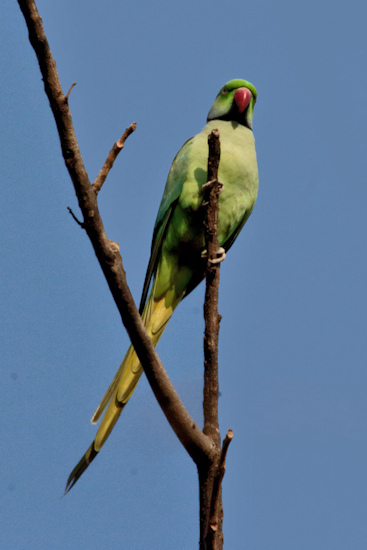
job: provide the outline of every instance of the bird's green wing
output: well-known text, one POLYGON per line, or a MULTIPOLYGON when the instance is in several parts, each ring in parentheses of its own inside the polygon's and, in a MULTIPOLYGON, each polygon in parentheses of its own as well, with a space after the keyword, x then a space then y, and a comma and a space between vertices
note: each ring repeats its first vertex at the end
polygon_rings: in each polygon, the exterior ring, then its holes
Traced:
POLYGON ((250 208, 250 209, 246 211, 240 223, 233 232, 230 236, 223 244, 223 248, 224 248, 226 252, 228 251, 235 241, 252 212, 254 205, 250 208))
POLYGON ((156 270, 165 233, 182 190, 186 177, 189 158, 189 153, 193 138, 186 141, 174 159, 168 175, 166 184, 161 202, 156 219, 153 235, 151 248, 151 252, 143 288, 139 311, 141 315, 145 306, 152 278, 156 270))
POLYGON ((139 310, 140 314, 142 314, 145 306, 149 290, 152 277, 156 270, 160 252, 166 229, 169 222, 171 218, 174 207, 177 201, 177 196, 166 210, 165 214, 162 218, 159 224, 157 233, 156 230, 153 238, 150 257, 145 278, 141 300, 139 310))

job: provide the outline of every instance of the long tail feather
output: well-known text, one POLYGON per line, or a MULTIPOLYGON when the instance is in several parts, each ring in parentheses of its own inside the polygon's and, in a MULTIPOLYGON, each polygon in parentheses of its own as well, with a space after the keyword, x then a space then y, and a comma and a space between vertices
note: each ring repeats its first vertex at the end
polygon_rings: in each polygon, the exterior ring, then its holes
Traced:
POLYGON ((118 384, 122 375, 126 362, 126 358, 125 358, 114 377, 114 378, 101 401, 93 415, 91 419, 91 424, 96 424, 102 415, 107 406, 116 390, 118 384))
POLYGON ((67 494, 75 484, 97 455, 99 453, 94 448, 94 441, 92 444, 79 462, 73 470, 70 475, 67 481, 64 494, 67 494))
MULTIPOLYGON (((131 345, 114 378, 92 418, 93 423, 98 421, 105 409, 106 410, 94 441, 85 454, 71 473, 66 484, 65 495, 72 488, 97 455, 110 434, 126 404, 134 391, 143 371, 138 358, 133 347, 131 345)), ((143 320, 153 344, 156 345, 161 337, 174 309, 181 299, 176 299, 172 305, 167 306, 165 296, 158 300, 154 300, 152 292, 142 315, 143 320)))
MULTIPOLYGON (((91 424, 96 424, 102 415, 107 406, 116 390, 117 386, 121 386, 121 381, 123 378, 123 373, 126 366, 127 361, 131 356, 131 347, 130 347, 124 359, 114 377, 104 396, 101 401, 93 415, 91 419, 91 424)), ((152 317, 152 304, 153 300, 151 295, 142 314, 142 319, 146 327, 152 317)), ((167 322, 168 322, 169 318, 168 318, 162 330, 161 334, 162 334, 167 322)), ((159 341, 157 341, 154 345, 159 341)))

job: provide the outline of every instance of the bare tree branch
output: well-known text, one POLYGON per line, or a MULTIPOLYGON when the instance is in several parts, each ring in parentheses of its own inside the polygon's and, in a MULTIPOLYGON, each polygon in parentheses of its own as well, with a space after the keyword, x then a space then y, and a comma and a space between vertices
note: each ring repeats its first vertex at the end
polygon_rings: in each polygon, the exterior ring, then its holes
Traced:
POLYGON ((70 94, 72 90, 76 85, 76 82, 74 82, 69 89, 65 97, 65 100, 68 101, 70 94))
MULTIPOLYGON (((215 538, 219 529, 219 527, 222 532, 223 513, 221 487, 222 489, 222 482, 226 468, 225 463, 227 451, 230 443, 233 437, 233 433, 232 429, 229 429, 223 442, 221 453, 214 480, 211 501, 209 523, 208 538, 215 538)), ((217 534, 221 537, 221 531, 217 534)))
POLYGON ((223 186, 218 180, 218 171, 220 159, 220 143, 218 130, 213 130, 208 137, 209 152, 208 163, 208 182, 204 187, 204 204, 207 205, 205 220, 205 237, 207 261, 206 276, 206 287, 204 307, 205 328, 204 343, 204 397, 203 401, 204 419, 204 425, 203 432, 211 438, 216 450, 215 458, 211 461, 198 465, 198 469, 200 484, 200 550, 220 550, 223 546, 222 522, 223 514, 221 483, 224 473, 224 465, 227 443, 224 454, 221 451, 221 446, 218 417, 218 402, 219 392, 218 369, 218 342, 219 326, 221 317, 218 312, 218 301, 220 262, 225 256, 224 252, 219 247, 217 231, 219 208, 219 196, 223 186))
POLYGON ((119 140, 114 144, 109 153, 105 162, 96 179, 93 184, 94 189, 97 195, 100 190, 102 186, 118 155, 124 146, 126 140, 136 129, 136 122, 133 122, 125 131, 119 140))
POLYGON ((79 220, 75 215, 71 208, 69 207, 67 208, 70 214, 76 223, 83 229, 84 229, 84 223, 79 220))
POLYGON ((204 415, 204 433, 211 436, 216 444, 220 446, 220 438, 218 418, 218 395, 219 391, 218 372, 218 340, 220 317, 218 313, 218 300, 220 269, 220 263, 216 262, 219 248, 217 232, 219 205, 219 195, 221 191, 222 185, 218 180, 218 171, 220 159, 220 143, 218 130, 213 130, 208 138, 209 151, 208 164, 208 182, 204 190, 204 201, 208 203, 206 210, 205 225, 205 239, 207 255, 206 280, 206 287, 204 307, 205 330, 204 339, 204 399, 203 403, 204 415))
POLYGON ((37 10, 34 0, 18 0, 28 28, 30 41, 36 53, 43 79, 45 88, 58 130, 63 157, 73 183, 83 217, 83 225, 89 237, 129 336, 156 397, 171 426, 187 451, 196 463, 211 461, 216 453, 212 441, 196 425, 181 402, 170 381, 147 334, 127 284, 126 277, 118 247, 107 238, 100 215, 97 202, 97 194, 87 175, 76 138, 67 99, 63 93, 54 60, 46 37, 41 18, 37 10))
POLYGON ((118 244, 108 239, 98 209, 97 196, 127 138, 136 129, 136 123, 131 124, 112 148, 94 183, 90 183, 80 152, 74 130, 68 100, 73 84, 65 97, 62 90, 55 64, 34 0, 18 0, 29 30, 29 37, 38 59, 45 88, 58 130, 63 157, 73 183, 84 221, 79 221, 69 208, 70 213, 80 226, 87 232, 124 324, 154 393, 171 426, 183 445, 198 467, 200 490, 200 550, 220 550, 223 545, 222 524, 223 512, 221 490, 226 454, 232 434, 229 430, 221 448, 218 418, 218 337, 220 318, 218 311, 218 294, 220 262, 226 255, 218 247, 217 227, 218 221, 219 196, 222 185, 218 180, 218 169, 220 157, 219 133, 215 130, 209 137, 208 184, 204 186, 204 204, 207 204, 205 228, 207 263, 204 314, 206 324, 204 344, 205 365, 204 380, 204 429, 200 430, 190 416, 177 395, 146 331, 127 284, 118 244))

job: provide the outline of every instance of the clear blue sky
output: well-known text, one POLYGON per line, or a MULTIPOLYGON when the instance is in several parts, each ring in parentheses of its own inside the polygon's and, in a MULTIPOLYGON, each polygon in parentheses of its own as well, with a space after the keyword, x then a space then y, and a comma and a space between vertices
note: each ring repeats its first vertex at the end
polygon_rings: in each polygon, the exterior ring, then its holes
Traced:
MULTIPOLYGON (((220 334, 220 423, 223 436, 230 426, 234 431, 224 482, 225 548, 243 550, 361 550, 367 548, 367 413, 366 324, 367 237, 366 132, 367 121, 366 10, 362 2, 334 3, 311 0, 307 3, 188 0, 184 2, 37 1, 65 91, 77 80, 70 101, 76 132, 89 176, 94 179, 114 141, 134 119, 138 124, 100 193, 100 206, 109 238, 119 242, 133 295, 139 300, 149 253, 153 225, 170 164, 184 141, 202 129, 217 90, 230 78, 245 78, 259 90, 254 122, 260 177, 259 197, 253 215, 225 261, 221 272, 220 311, 223 316, 220 334)), ((17 1, 5 0, 2 7, 0 78, 1 337, 1 372, 0 547, 14 550, 187 549, 198 548, 198 494, 196 470, 168 426, 144 378, 102 453, 67 497, 61 499, 68 474, 92 440, 96 429, 88 422, 128 346, 128 340, 88 240, 66 211, 69 205, 78 213, 73 190, 61 156, 57 133, 17 1)), ((202 286, 179 306, 158 348, 162 359, 187 408, 201 424, 203 293, 202 286)))

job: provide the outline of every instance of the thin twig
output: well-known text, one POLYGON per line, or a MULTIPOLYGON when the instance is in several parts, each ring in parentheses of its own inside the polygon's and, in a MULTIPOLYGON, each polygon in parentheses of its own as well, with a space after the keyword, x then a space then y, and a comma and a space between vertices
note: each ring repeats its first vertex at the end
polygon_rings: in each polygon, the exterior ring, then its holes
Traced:
POLYGON ((137 123, 133 122, 124 132, 120 139, 114 144, 109 153, 104 164, 97 177, 92 185, 94 189, 96 194, 98 194, 103 184, 106 179, 109 172, 112 168, 115 161, 118 155, 124 146, 126 140, 136 129, 137 123))
POLYGON ((222 482, 225 472, 226 468, 225 463, 227 451, 230 443, 233 437, 233 433, 232 429, 229 429, 223 442, 221 453, 217 470, 213 485, 213 490, 211 500, 211 508, 210 513, 209 528, 214 532, 218 531, 219 515, 219 506, 221 498, 221 490, 222 482))
POLYGON ((75 85, 76 87, 76 82, 74 82, 69 89, 65 97, 65 101, 68 102, 69 97, 72 90, 75 85))
POLYGON ((79 220, 75 215, 71 208, 69 207, 67 207, 68 210, 74 220, 80 227, 84 229, 84 223, 79 220))
POLYGON ((221 454, 220 462, 219 466, 224 465, 225 465, 225 462, 228 449, 229 445, 231 442, 233 438, 233 430, 229 429, 223 442, 221 454))
POLYGON ((46 37, 41 18, 37 10, 34 0, 17 0, 23 13, 29 32, 29 38, 37 56, 45 88, 55 120, 59 134, 63 157, 73 183, 83 217, 83 225, 90 239, 126 329, 155 395, 172 428, 189 454, 197 464, 204 460, 211 460, 215 455, 215 450, 211 441, 195 424, 177 395, 146 331, 127 284, 120 254, 116 247, 112 245, 105 232, 99 211, 95 189, 90 183, 79 149, 68 104, 62 90, 54 60, 46 37))

